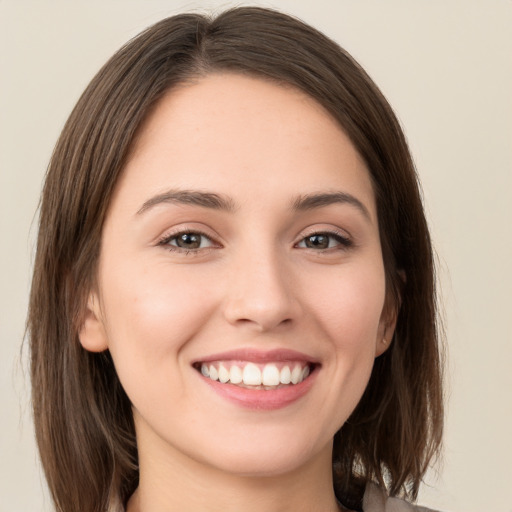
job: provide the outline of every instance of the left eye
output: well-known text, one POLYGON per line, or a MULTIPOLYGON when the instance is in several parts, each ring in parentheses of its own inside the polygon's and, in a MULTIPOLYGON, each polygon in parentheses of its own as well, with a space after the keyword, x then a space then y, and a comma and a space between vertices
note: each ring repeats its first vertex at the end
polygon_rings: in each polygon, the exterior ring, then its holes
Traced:
POLYGON ((341 236, 337 234, 327 233, 316 233, 303 238, 297 245, 297 247, 321 250, 329 249, 334 247, 341 246, 347 247, 351 245, 350 240, 341 236))
POLYGON ((205 235, 200 233, 194 232, 183 232, 169 237, 162 241, 162 245, 166 245, 177 248, 187 250, 193 250, 200 249, 213 246, 213 242, 205 235))

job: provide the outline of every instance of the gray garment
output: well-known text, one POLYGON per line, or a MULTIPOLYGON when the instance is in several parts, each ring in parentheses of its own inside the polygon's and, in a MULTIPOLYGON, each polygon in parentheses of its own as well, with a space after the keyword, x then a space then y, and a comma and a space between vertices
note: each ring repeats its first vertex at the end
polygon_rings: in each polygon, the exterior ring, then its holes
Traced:
MULTIPOLYGON (((363 500, 363 512, 439 512, 425 507, 412 505, 400 499, 387 497, 387 496, 376 484, 367 484, 363 500)), ((109 512, 125 512, 125 510, 119 502, 113 504, 108 508, 109 512)))
POLYGON ((412 505, 400 499, 387 497, 387 495, 377 486, 373 484, 368 484, 365 493, 363 500, 363 512, 436 512, 434 510, 419 506, 412 505))

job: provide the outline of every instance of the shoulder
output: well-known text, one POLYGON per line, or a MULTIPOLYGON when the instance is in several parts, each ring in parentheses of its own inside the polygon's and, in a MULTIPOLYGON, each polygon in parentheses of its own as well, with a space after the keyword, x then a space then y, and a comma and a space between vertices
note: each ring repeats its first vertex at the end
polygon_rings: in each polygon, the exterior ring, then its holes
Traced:
POLYGON ((424 507, 423 507, 410 504, 403 500, 396 498, 390 498, 377 486, 373 484, 368 484, 365 493, 363 500, 363 512, 438 512, 424 507))

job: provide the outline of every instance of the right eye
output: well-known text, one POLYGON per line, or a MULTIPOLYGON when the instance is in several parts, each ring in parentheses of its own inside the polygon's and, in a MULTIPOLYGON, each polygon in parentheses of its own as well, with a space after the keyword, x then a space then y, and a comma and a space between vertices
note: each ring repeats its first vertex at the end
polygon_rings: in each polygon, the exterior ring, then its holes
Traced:
POLYGON ((166 246, 171 250, 181 251, 179 250, 188 251, 195 251, 206 248, 213 247, 214 244, 208 236, 202 233, 194 231, 182 231, 184 232, 174 233, 166 237, 159 242, 159 245, 166 246))

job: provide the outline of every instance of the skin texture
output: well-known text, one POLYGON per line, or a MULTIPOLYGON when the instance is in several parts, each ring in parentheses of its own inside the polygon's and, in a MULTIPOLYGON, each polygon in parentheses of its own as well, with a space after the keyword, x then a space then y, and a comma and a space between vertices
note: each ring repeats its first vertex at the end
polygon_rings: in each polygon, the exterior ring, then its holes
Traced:
POLYGON ((79 336, 87 351, 110 350, 122 383, 133 405, 140 462, 140 486, 129 504, 128 511, 198 510, 337 511, 332 489, 331 454, 333 436, 355 408, 367 384, 375 358, 387 348, 383 341, 392 337, 394 323, 387 311, 385 281, 374 195, 366 166, 338 124, 313 100, 292 88, 233 74, 213 74, 167 93, 145 124, 117 187, 104 227, 96 289, 91 291, 86 319, 79 336), (287 406, 267 411, 244 407, 216 394, 192 364, 217 353, 237 349, 264 351, 284 348, 298 351, 317 363, 308 393, 287 406), (161 195, 169 191, 195 191, 212 193, 227 199, 229 210, 165 201, 161 195), (363 207, 345 201, 296 211, 292 204, 305 195, 341 192, 357 199, 363 207), (205 233, 198 248, 183 250, 171 236, 196 232, 205 233), (310 245, 312 235, 333 232, 326 248, 310 245), (338 235, 349 240, 349 246, 339 241, 338 235))

